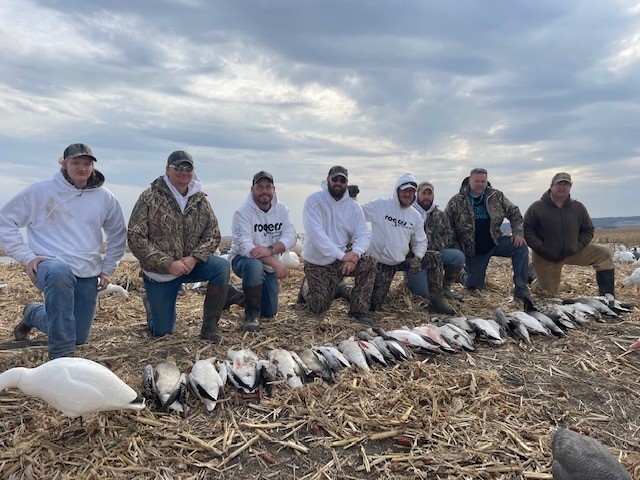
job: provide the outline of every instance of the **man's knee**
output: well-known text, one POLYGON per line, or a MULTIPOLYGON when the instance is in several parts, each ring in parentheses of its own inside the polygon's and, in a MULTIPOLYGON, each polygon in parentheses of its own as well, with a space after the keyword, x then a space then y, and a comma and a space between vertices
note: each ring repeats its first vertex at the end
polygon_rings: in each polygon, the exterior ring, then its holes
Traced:
POLYGON ((207 280, 219 285, 227 284, 230 279, 230 266, 228 261, 218 256, 210 256, 204 266, 205 266, 207 274, 207 280))

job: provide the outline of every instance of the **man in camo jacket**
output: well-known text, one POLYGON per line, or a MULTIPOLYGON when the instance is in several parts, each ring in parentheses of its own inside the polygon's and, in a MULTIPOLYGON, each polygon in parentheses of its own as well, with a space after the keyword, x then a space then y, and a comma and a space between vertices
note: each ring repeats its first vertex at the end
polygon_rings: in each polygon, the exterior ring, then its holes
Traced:
POLYGON ((456 249, 453 232, 449 220, 443 211, 438 208, 434 201, 435 191, 433 184, 425 181, 418 184, 417 200, 413 206, 422 216, 424 223, 424 227, 428 240, 428 249, 425 255, 432 257, 431 261, 433 268, 420 271, 413 275, 407 273, 406 277, 409 289, 416 295, 428 296, 432 289, 440 291, 447 297, 457 300, 462 300, 463 296, 452 290, 451 286, 459 280, 465 261, 465 256, 460 250, 456 249))
POLYGON ((226 260, 213 254, 220 243, 221 237, 217 219, 210 204, 201 188, 202 184, 194 171, 193 157, 185 151, 175 151, 168 156, 165 175, 158 178, 140 196, 131 214, 128 229, 128 241, 131 252, 140 261, 148 305, 148 316, 149 328, 153 336, 159 337, 173 332, 176 318, 176 300, 181 284, 208 280, 203 312, 203 321, 200 337, 207 340, 219 341, 222 337, 218 327, 218 322, 227 297, 230 274, 230 265, 226 260))
POLYGON ((487 267, 491 257, 495 256, 511 258, 514 275, 513 279, 515 288, 513 297, 523 299, 525 307, 530 306, 531 300, 527 283, 528 273, 528 248, 524 239, 523 218, 518 207, 508 200, 502 192, 493 188, 489 182, 487 170, 483 168, 474 168, 463 181, 459 192, 450 199, 445 210, 453 229, 456 242, 466 258, 466 275, 463 280, 468 289, 473 290, 484 288, 487 267), (500 227, 506 217, 510 222, 512 235, 504 235, 500 227))

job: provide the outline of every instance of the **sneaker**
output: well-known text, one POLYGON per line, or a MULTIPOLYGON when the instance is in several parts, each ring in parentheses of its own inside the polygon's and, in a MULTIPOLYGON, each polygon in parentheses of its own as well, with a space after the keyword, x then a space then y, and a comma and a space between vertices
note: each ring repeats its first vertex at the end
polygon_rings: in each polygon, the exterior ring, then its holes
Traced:
POLYGON ((32 327, 27 325, 27 321, 28 311, 38 302, 29 302, 24 307, 22 316, 22 320, 14 329, 14 337, 16 341, 22 341, 27 340, 32 327))
POLYGON ((359 322, 369 325, 372 325, 376 321, 366 313, 350 313, 349 315, 355 319, 359 322))

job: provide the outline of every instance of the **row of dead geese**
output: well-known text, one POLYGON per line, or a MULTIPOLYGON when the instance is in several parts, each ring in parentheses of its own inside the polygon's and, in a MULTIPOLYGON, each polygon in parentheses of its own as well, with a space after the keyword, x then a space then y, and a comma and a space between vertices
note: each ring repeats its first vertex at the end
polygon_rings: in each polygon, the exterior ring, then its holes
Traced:
POLYGON ((224 360, 197 358, 188 375, 181 371, 173 358, 156 365, 146 365, 143 370, 143 385, 145 397, 140 396, 114 373, 106 367, 88 359, 63 357, 52 360, 34 368, 14 367, 0 374, 0 391, 6 388, 19 388, 23 393, 41 398, 67 416, 76 417, 93 412, 122 409, 140 410, 146 406, 145 398, 166 411, 175 410, 187 415, 186 397, 188 384, 209 412, 214 410, 226 384, 230 383, 240 392, 250 394, 265 392, 270 395, 272 386, 279 378, 291 388, 301 387, 308 379, 319 378, 332 383, 340 370, 353 367, 368 372, 375 365, 389 366, 407 359, 414 353, 435 354, 465 350, 474 352, 476 339, 499 345, 504 343, 507 335, 528 343, 533 335, 564 336, 572 329, 583 327, 593 317, 597 322, 630 311, 631 306, 606 297, 582 297, 558 303, 549 303, 531 311, 504 313, 497 308, 495 318, 451 318, 417 326, 385 331, 379 328, 370 328, 334 345, 326 345, 296 350, 280 348, 269 351, 266 359, 261 359, 249 349, 229 350, 224 360))
POLYGON ((505 314, 500 308, 496 309, 495 318, 476 318, 454 317, 423 324, 412 328, 406 327, 386 331, 374 327, 360 332, 336 345, 325 345, 295 350, 280 348, 270 350, 265 358, 259 358, 251 349, 229 350, 225 359, 219 361, 214 357, 196 361, 189 374, 182 373, 173 358, 154 366, 146 365, 143 372, 143 385, 146 398, 154 401, 157 407, 169 411, 173 410, 187 415, 186 394, 188 385, 210 413, 215 408, 226 384, 232 384, 241 394, 263 393, 270 395, 273 384, 279 380, 293 388, 301 387, 306 381, 316 378, 329 382, 335 381, 338 371, 352 367, 368 372, 376 365, 389 366, 407 359, 414 353, 427 354, 451 353, 462 350, 474 352, 476 339, 494 345, 502 345, 509 334, 519 341, 530 343, 533 335, 565 337, 571 329, 583 327, 593 319, 603 323, 606 317, 616 317, 631 310, 631 305, 619 302, 611 296, 599 297, 581 297, 558 303, 548 303, 528 312, 516 311, 505 314))

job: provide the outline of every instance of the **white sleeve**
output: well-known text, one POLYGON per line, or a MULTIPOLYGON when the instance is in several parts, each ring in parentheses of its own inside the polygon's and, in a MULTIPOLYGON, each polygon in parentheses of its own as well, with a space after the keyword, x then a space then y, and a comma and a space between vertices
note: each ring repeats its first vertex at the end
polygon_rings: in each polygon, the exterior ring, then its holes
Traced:
POLYGON ((251 217, 246 214, 245 210, 241 206, 234 214, 232 221, 232 228, 233 242, 237 247, 238 254, 244 257, 250 258, 250 251, 256 246, 253 239, 251 225, 251 217))
POLYGON ((29 262, 37 256, 25 241, 19 229, 28 225, 31 216, 29 204, 24 194, 20 193, 4 205, 0 211, 0 244, 5 251, 6 255, 10 256, 26 266, 29 262))
POLYGON ((334 243, 325 232, 323 224, 323 215, 321 203, 313 194, 306 199, 303 209, 303 224, 305 232, 305 243, 307 242, 317 251, 322 255, 329 258, 334 258, 338 260, 343 260, 344 254, 334 243))
POLYGON ((279 241, 283 243, 286 249, 292 248, 296 245, 297 241, 297 234, 294 226, 292 222, 289 209, 283 205, 283 211, 284 215, 283 224, 283 229, 279 241))
POLYGON ((106 239, 106 246, 102 269, 105 274, 112 275, 115 271, 119 261, 124 254, 127 236, 127 228, 126 224, 121 206, 115 196, 111 195, 111 201, 109 205, 109 213, 102 227, 105 233, 106 239))
POLYGON ((357 207, 353 220, 355 228, 354 229, 354 243, 351 250, 361 256, 369 247, 371 234, 368 228, 363 211, 359 204, 353 202, 355 207, 357 207))

